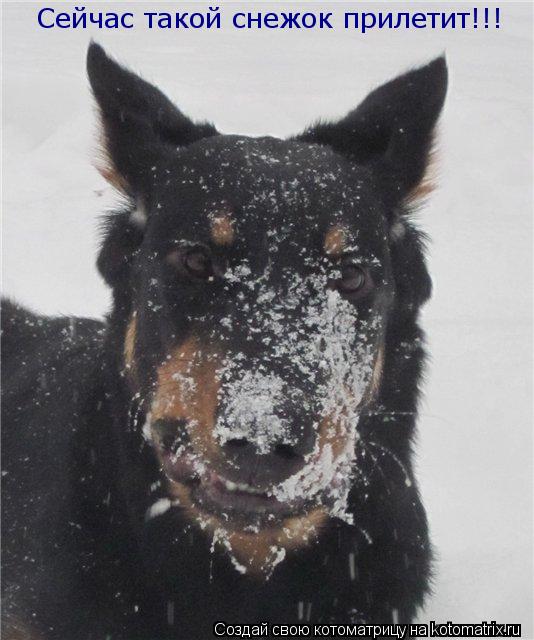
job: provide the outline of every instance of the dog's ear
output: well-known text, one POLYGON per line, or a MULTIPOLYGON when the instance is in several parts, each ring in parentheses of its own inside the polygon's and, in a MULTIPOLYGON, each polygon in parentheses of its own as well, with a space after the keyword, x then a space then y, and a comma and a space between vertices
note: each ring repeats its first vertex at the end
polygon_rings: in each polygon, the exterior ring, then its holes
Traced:
POLYGON ((89 47, 87 57, 87 70, 92 90, 100 111, 102 126, 104 161, 103 174, 112 184, 131 197, 147 193, 150 187, 150 169, 159 157, 170 149, 189 144, 204 137, 216 135, 215 127, 206 123, 196 124, 179 111, 159 90, 133 73, 125 69, 108 57, 102 47, 93 42, 89 47))
POLYGON ((387 206, 392 209, 401 203, 412 202, 427 192, 428 186, 425 181, 433 143, 433 132, 444 102, 447 86, 447 68, 445 58, 439 57, 427 65, 402 75, 372 91, 358 107, 337 123, 321 123, 305 131, 298 139, 330 146, 337 152, 358 163, 366 164, 372 168, 387 206))

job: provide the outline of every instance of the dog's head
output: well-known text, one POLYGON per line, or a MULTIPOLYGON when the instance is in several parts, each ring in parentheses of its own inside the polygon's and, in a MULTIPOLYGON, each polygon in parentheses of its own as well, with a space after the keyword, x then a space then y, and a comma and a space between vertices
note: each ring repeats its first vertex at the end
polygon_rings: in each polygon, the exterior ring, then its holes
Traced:
POLYGON ((359 107, 336 124, 319 124, 288 140, 221 135, 209 124, 194 124, 157 89, 109 59, 99 46, 92 44, 88 56, 89 79, 101 113, 106 177, 127 197, 131 206, 111 217, 98 264, 127 317, 123 333, 123 366, 132 394, 137 394, 148 417, 145 430, 167 479, 169 496, 196 521, 216 534, 244 565, 261 570, 284 555, 285 550, 308 540, 329 516, 349 517, 346 511, 360 413, 371 405, 379 393, 385 358, 385 339, 389 313, 401 306, 415 308, 428 297, 430 284, 419 253, 413 264, 393 247, 418 240, 404 214, 426 191, 425 179, 434 129, 446 91, 446 66, 442 57, 373 91, 359 107))

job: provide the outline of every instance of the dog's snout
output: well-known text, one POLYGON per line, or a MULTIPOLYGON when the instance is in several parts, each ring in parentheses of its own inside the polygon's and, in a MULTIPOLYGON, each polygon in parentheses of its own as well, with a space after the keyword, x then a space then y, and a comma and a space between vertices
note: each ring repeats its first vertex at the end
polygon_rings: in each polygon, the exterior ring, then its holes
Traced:
POLYGON ((297 429, 292 430, 293 436, 284 438, 271 438, 266 445, 265 440, 258 440, 251 437, 239 437, 227 439, 221 446, 221 450, 228 469, 228 476, 235 481, 242 482, 265 488, 270 487, 282 482, 299 471, 305 463, 307 454, 313 450, 315 439, 312 426, 301 424, 297 429))
MULTIPOLYGON (((283 459, 292 460, 302 458, 303 456, 299 451, 299 447, 283 442, 274 442, 270 451, 266 453, 261 453, 258 455, 267 455, 272 454, 283 459)), ((227 451, 234 452, 248 449, 251 450, 258 450, 254 443, 245 438, 234 438, 226 441, 223 447, 227 451)))
POLYGON ((267 488, 282 482, 298 471, 303 463, 303 457, 297 453, 292 446, 282 443, 274 444, 267 453, 260 453, 255 443, 243 438, 227 441, 222 447, 226 464, 229 466, 227 476, 234 481, 248 484, 260 488, 267 488))
POLYGON ((292 460, 301 457, 294 446, 288 444, 280 443, 275 445, 274 449, 274 453, 278 456, 287 460, 292 460))

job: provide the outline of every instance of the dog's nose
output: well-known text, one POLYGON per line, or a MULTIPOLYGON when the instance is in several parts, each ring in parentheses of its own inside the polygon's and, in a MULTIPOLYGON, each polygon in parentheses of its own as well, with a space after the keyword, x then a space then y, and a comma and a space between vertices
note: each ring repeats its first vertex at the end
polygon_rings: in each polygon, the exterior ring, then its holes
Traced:
POLYGON ((294 430, 300 435, 290 441, 279 439, 274 439, 266 445, 264 441, 260 445, 252 439, 240 437, 226 440, 222 446, 222 450, 228 469, 227 476, 233 481, 246 483, 259 488, 266 489, 282 482, 298 472, 304 465, 306 461, 306 455, 312 451, 315 443, 315 433, 311 425, 304 425, 299 429, 294 430))
POLYGON ((231 472, 227 474, 234 482, 242 482, 260 488, 267 488, 282 482, 298 471, 303 466, 304 457, 297 453, 293 446, 283 443, 275 444, 268 453, 260 453, 255 443, 243 438, 228 440, 223 446, 224 456, 231 472))

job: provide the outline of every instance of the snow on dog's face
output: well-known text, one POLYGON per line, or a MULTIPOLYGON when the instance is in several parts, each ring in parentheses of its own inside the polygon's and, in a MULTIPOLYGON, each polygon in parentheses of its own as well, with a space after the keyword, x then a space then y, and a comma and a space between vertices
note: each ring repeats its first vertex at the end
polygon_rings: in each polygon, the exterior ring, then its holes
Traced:
MULTIPOLYGON (((347 499, 353 478, 359 414, 372 403, 379 391, 384 360, 387 321, 395 296, 390 245, 402 238, 405 223, 398 215, 400 204, 420 189, 432 126, 438 114, 417 113, 417 124, 404 114, 408 81, 399 79, 380 89, 338 125, 320 125, 294 140, 221 136, 209 125, 193 125, 154 88, 112 62, 95 44, 89 49, 89 74, 101 111, 110 163, 105 175, 125 192, 134 204, 111 224, 98 264, 128 317, 124 338, 124 366, 130 388, 143 405, 147 418, 144 433, 154 449, 166 479, 169 498, 230 552, 238 569, 270 572, 289 550, 311 540, 330 516, 352 521, 347 499), (382 90, 389 101, 399 93, 399 114, 390 108, 387 118, 399 117, 395 131, 372 103, 383 104, 382 90), (419 136, 406 135, 416 127, 419 136)), ((443 60, 414 73, 425 86, 443 76, 443 60)))

